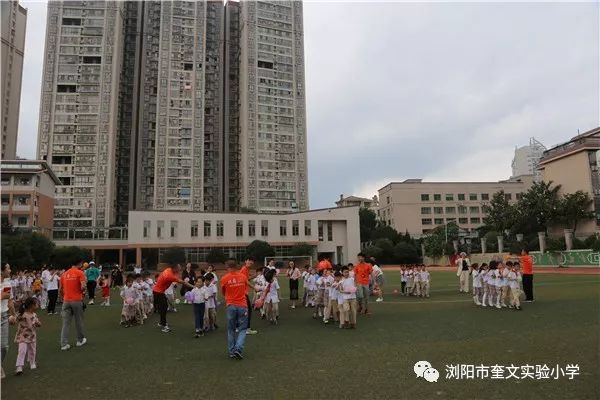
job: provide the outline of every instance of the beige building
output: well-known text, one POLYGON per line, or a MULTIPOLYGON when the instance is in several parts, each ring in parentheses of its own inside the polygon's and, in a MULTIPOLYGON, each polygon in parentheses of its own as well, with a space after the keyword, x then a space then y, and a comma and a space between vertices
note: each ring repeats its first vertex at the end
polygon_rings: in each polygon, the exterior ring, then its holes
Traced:
POLYGON ((351 195, 346 197, 341 193, 339 200, 335 202, 337 207, 344 207, 357 206, 361 208, 367 208, 377 212, 379 205, 378 197, 374 195, 372 199, 370 199, 351 195))
POLYGON ((1 15, 1 66, 0 70, 1 78, 1 92, 2 142, 1 159, 15 159, 16 155, 21 91, 27 16, 27 10, 18 4, 18 1, 2 1, 0 5, 1 15))
MULTIPOLYGON (((592 206, 596 213, 596 220, 583 221, 578 225, 577 230, 574 234, 578 237, 587 237, 599 231, 600 221, 600 174, 599 170, 600 160, 600 127, 583 133, 562 144, 545 151, 539 166, 543 174, 543 180, 547 182, 551 181, 555 184, 561 185, 560 194, 571 193, 581 190, 590 194, 594 201, 592 206)), ((562 228, 554 228, 550 233, 556 235, 561 235, 562 228)))
POLYGON ((427 233, 436 227, 451 222, 456 222, 460 228, 468 232, 483 225, 485 216, 482 206, 489 202, 494 194, 503 190, 508 200, 514 202, 519 199, 521 194, 527 191, 533 182, 533 176, 525 175, 498 182, 424 182, 420 179, 408 179, 402 182, 392 182, 379 190, 379 204, 378 216, 380 220, 394 228, 399 232, 407 232, 414 236, 418 236, 427 233))
POLYGON ((154 256, 158 259, 165 250, 171 247, 181 247, 185 249, 188 261, 194 262, 204 261, 209 251, 214 248, 222 249, 227 256, 241 259, 244 255, 245 249, 253 240, 261 240, 269 243, 275 248, 277 257, 285 257, 293 245, 304 243, 314 246, 315 253, 330 256, 333 263, 342 263, 353 262, 360 249, 360 233, 358 207, 341 207, 282 214, 232 213, 211 213, 168 211, 130 211, 129 216, 128 227, 110 233, 90 230, 86 236, 84 228, 77 231, 55 229, 54 236, 56 245, 76 245, 92 250, 97 260, 103 262, 110 259, 121 264, 132 263, 140 264, 154 256))
POLYGON ((38 231, 50 236, 53 228, 54 198, 55 186, 61 183, 45 161, 29 160, 11 160, 1 162, 1 215, 3 227, 10 226, 15 229, 38 231))

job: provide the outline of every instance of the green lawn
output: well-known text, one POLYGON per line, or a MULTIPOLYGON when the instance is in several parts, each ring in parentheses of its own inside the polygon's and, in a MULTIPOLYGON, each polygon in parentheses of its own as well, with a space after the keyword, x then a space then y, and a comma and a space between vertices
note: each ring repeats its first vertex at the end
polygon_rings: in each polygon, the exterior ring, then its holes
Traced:
MULTIPOLYGON (((174 332, 165 335, 155 327, 156 317, 152 317, 145 326, 125 329, 119 326, 120 305, 104 308, 92 305, 86 312, 87 346, 61 353, 58 346, 61 317, 41 315, 43 324, 38 337, 38 371, 27 370, 19 377, 12 375, 17 351, 13 342, 4 366, 8 376, 2 383, 2 399, 103 399, 296 398, 499 399, 596 399, 600 397, 600 276, 538 274, 535 278, 536 303, 526 304, 522 312, 476 308, 467 295, 458 293, 455 275, 451 272, 432 272, 432 298, 420 299, 388 295, 385 302, 372 305, 372 316, 360 318, 357 330, 341 330, 331 325, 325 326, 311 318, 312 312, 306 309, 289 310, 286 301, 282 301, 280 326, 269 326, 265 321, 254 319, 259 335, 247 337, 244 361, 229 360, 226 353, 226 335, 223 308, 219 314, 221 329, 205 338, 194 339, 192 333, 193 321, 191 307, 180 305, 180 313, 168 315, 174 332), (558 380, 446 380, 445 364, 494 365, 579 364, 581 374, 572 381, 563 376, 558 380), (414 377, 413 364, 425 359, 440 371, 440 380, 433 384, 414 377)), ((388 292, 399 287, 398 273, 387 272, 388 292)))

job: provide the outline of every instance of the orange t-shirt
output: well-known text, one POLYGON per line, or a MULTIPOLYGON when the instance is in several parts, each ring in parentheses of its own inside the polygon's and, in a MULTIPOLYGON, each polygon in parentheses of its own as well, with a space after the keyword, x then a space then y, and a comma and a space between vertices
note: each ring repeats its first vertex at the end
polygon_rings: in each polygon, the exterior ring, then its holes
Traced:
POLYGON ((159 276, 153 288, 153 292, 158 293, 165 293, 165 292, 173 282, 179 281, 179 277, 173 271, 170 267, 164 270, 159 276))
POLYGON ((524 274, 533 274, 533 259, 530 255, 520 256, 520 264, 522 265, 524 274))
POLYGON ((357 264, 354 268, 355 279, 358 284, 365 285, 369 285, 369 278, 373 270, 372 265, 368 263, 362 263, 357 264))
POLYGON ((332 269, 332 266, 330 262, 326 260, 323 260, 318 263, 317 268, 318 271, 322 271, 328 269, 332 269))
POLYGON ((77 267, 73 266, 68 270, 63 273, 60 278, 60 284, 62 288, 63 292, 63 301, 82 301, 83 299, 82 283, 86 283, 86 278, 84 272, 77 267))
POLYGON ((221 289, 225 297, 226 303, 228 305, 232 305, 247 308, 246 297, 246 292, 248 284, 248 280, 245 274, 241 272, 230 272, 223 276, 221 280, 221 289))

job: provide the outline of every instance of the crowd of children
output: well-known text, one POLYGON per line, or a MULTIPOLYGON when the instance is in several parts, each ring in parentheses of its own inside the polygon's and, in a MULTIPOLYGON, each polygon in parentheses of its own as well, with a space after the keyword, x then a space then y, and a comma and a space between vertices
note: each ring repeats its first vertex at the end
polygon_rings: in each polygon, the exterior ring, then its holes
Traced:
POLYGON ((521 310, 520 300, 522 276, 519 263, 510 261, 503 263, 499 261, 493 260, 489 264, 483 263, 480 267, 477 263, 471 266, 471 273, 473 285, 473 299, 475 304, 483 307, 508 308, 517 310, 521 310))
POLYGON ((415 265, 401 266, 400 275, 401 273, 401 294, 404 296, 430 297, 430 290, 431 276, 425 265, 421 264, 422 265, 415 265))

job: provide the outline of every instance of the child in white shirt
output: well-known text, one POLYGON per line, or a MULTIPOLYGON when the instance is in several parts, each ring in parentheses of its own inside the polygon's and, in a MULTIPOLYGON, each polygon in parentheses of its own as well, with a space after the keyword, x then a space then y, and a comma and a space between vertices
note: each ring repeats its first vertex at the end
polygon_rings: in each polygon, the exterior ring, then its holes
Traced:
POLYGON ((418 267, 416 267, 413 272, 413 285, 414 289, 413 290, 413 295, 420 297, 421 293, 420 288, 421 285, 420 280, 420 272, 418 267))
POLYGON ((308 307, 307 303, 308 293, 308 280, 310 275, 308 266, 305 266, 303 271, 301 275, 302 283, 303 281, 303 295, 302 304, 306 307, 308 307))
POLYGON ((413 292, 414 288, 414 273, 413 268, 411 265, 406 273, 406 296, 411 296, 413 292))
POLYGON ((265 297, 265 301, 267 320, 272 324, 278 324, 279 302, 279 291, 280 287, 277 279, 274 276, 273 279, 268 285, 266 290, 268 291, 265 297))
POLYGON ((313 318, 324 317, 324 305, 325 288, 324 271, 320 271, 317 275, 318 277, 316 281, 315 302, 316 308, 313 314, 313 318))
POLYGON ((420 288, 421 296, 429 298, 430 296, 430 281, 431 279, 430 274, 427 270, 425 265, 422 265, 420 273, 419 272, 420 278, 420 288))
POLYGON ((205 331, 218 329, 218 326, 216 323, 217 313, 216 314, 217 299, 217 295, 218 291, 217 286, 217 279, 213 273, 209 273, 204 276, 203 281, 206 291, 206 295, 207 299, 205 309, 206 307, 205 316, 205 331))
MULTIPOLYGON (((323 322, 327 324, 331 316, 333 316, 335 322, 339 321, 337 315, 338 310, 337 301, 337 291, 336 287, 334 287, 336 280, 332 274, 331 270, 325 270, 325 283, 326 299, 324 313, 323 322)), ((341 272, 339 275, 341 279, 341 272)))
MULTIPOLYGON (((357 320, 356 318, 357 314, 356 287, 354 278, 350 277, 349 271, 347 267, 342 268, 343 279, 340 285, 344 300, 341 313, 344 313, 344 328, 348 328, 355 329, 357 320)), ((341 323, 342 318, 340 318, 341 323)))
POLYGON ((402 265, 400 273, 401 275, 401 294, 403 295, 405 294, 405 290, 407 279, 407 274, 406 267, 402 265))
POLYGON ((517 310, 521 310, 520 303, 520 280, 521 276, 519 263, 518 263, 513 266, 513 269, 509 273, 507 278, 510 288, 511 299, 510 303, 509 308, 513 308, 517 310))
POLYGON ((311 268, 310 273, 308 277, 307 284, 307 296, 306 307, 314 307, 316 304, 316 294, 317 286, 316 282, 318 278, 318 276, 313 268, 311 268))
POLYGON ((481 304, 479 300, 481 289, 480 278, 479 267, 478 263, 474 263, 471 267, 472 267, 472 271, 471 273, 472 277, 473 297, 474 302, 477 306, 481 304))
POLYGON ((121 314, 121 319, 120 324, 126 326, 124 327, 129 327, 137 323, 143 322, 140 320, 138 320, 137 305, 138 302, 139 290, 133 287, 134 279, 133 275, 129 274, 126 278, 125 286, 121 290, 120 295, 123 300, 123 306, 121 314))
POLYGON ((167 299, 168 307, 168 311, 177 312, 175 299, 174 292, 174 291, 176 287, 176 283, 174 281, 165 291, 165 295, 167 299))
POLYGON ((195 287, 191 291, 191 292, 194 320, 195 334, 195 338, 199 338, 200 336, 204 336, 204 318, 207 296, 208 288, 204 284, 203 279, 197 279, 195 282, 195 287))

